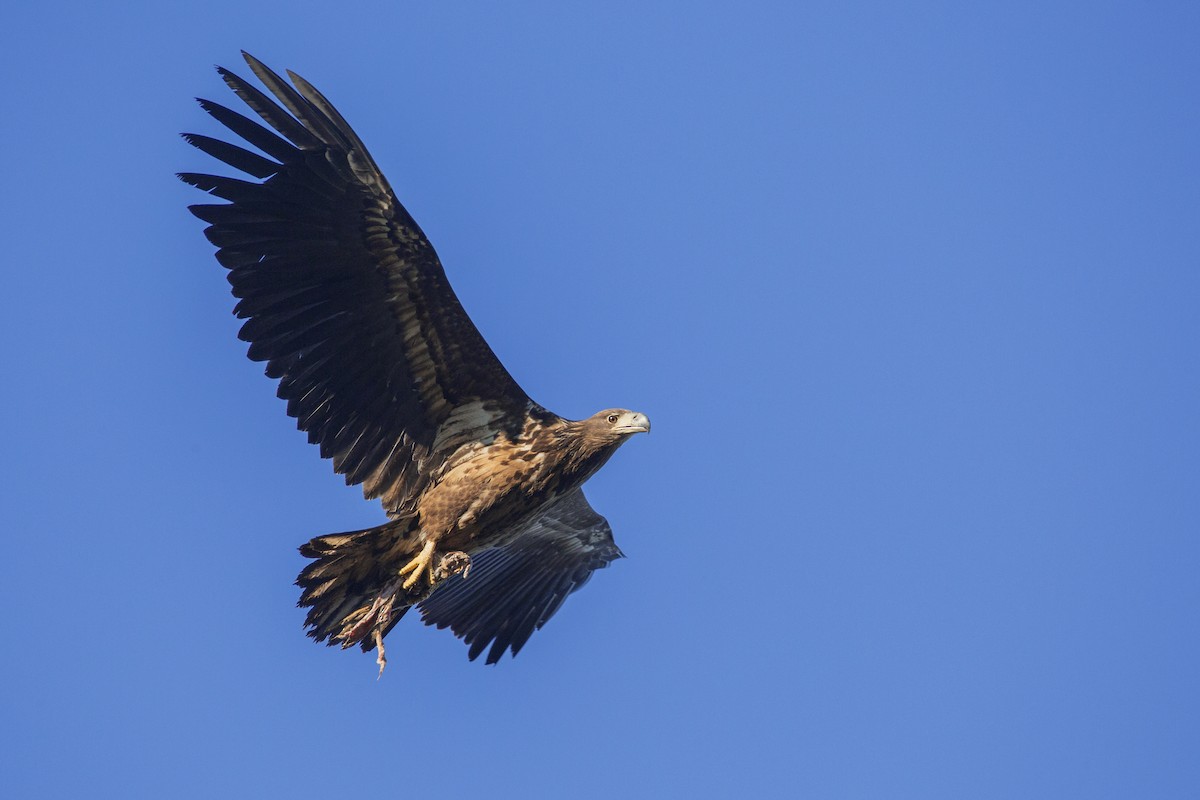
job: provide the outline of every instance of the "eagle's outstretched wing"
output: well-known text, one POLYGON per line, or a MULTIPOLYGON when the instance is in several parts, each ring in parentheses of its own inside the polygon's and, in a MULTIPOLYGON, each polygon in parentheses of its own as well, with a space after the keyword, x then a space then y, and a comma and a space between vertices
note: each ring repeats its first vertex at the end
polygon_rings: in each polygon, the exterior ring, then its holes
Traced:
POLYGON ((518 535, 509 544, 474 554, 468 578, 454 575, 419 605, 424 623, 450 629, 470 646, 469 658, 473 660, 491 645, 485 663, 496 663, 509 648, 515 656, 532 634, 551 618, 569 594, 581 588, 595 571, 624 556, 614 542, 609 523, 592 509, 580 489, 559 498, 536 518, 524 524, 518 535))
POLYGON ((235 314, 247 320, 238 335, 250 343, 249 358, 266 362, 266 374, 279 380, 278 395, 287 401, 287 411, 350 484, 361 483, 367 498, 379 497, 392 515, 407 513, 439 462, 462 445, 505 428, 519 430, 532 403, 497 359, 456 298, 432 245, 398 200, 359 138, 332 105, 306 81, 290 72, 291 85, 245 52, 246 61, 277 101, 222 67, 218 72, 234 92, 269 125, 270 129, 214 102, 199 100, 208 113, 267 157, 207 136, 185 134, 189 143, 259 181, 184 172, 180 179, 229 202, 190 206, 191 212, 211 225, 205 229, 238 299, 235 314))

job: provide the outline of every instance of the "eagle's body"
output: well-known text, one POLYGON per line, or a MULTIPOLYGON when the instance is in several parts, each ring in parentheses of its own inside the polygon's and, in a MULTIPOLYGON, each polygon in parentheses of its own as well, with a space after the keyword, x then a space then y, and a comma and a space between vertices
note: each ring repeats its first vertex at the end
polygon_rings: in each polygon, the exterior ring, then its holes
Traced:
POLYGON ((424 491, 417 505, 422 539, 430 538, 439 542, 444 549, 469 551, 480 547, 507 544, 505 534, 563 494, 576 489, 603 464, 615 449, 602 441, 593 442, 580 435, 563 419, 546 424, 532 417, 515 440, 501 434, 495 441, 462 448, 469 451, 424 491))
POLYGON ((620 557, 607 524, 588 504, 579 488, 631 434, 650 430, 645 415, 613 408, 577 422, 560 418, 529 399, 493 354, 454 296, 432 246, 399 202, 355 133, 321 94, 295 74, 292 86, 247 54, 246 61, 283 106, 232 73, 219 70, 232 89, 275 131, 208 100, 201 107, 272 159, 218 140, 188 133, 189 142, 262 183, 189 172, 180 178, 230 203, 190 207, 211 226, 206 231, 232 283, 251 359, 265 361, 291 414, 349 483, 361 483, 368 498, 380 498, 390 521, 373 529, 316 537, 300 549, 312 561, 298 577, 310 635, 320 641, 378 649, 383 668, 383 637, 411 606, 419 605, 425 623, 450 628, 470 644, 472 660, 490 645, 489 664, 521 646, 595 570, 620 557))

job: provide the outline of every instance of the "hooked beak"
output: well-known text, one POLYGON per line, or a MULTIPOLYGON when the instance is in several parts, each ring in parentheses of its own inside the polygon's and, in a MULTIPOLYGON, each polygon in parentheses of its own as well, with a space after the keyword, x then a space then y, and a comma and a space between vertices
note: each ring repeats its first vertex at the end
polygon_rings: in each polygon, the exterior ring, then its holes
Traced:
POLYGON ((633 413, 625 424, 621 425, 618 431, 622 434, 631 434, 645 432, 650 432, 651 426, 650 422, 647 416, 641 413, 633 413))

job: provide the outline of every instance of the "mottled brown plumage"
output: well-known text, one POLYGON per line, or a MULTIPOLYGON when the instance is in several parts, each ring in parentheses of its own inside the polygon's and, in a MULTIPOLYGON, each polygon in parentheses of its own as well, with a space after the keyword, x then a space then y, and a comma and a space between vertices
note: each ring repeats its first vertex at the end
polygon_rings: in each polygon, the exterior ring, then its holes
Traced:
POLYGON ((264 361, 290 414, 349 484, 361 484, 366 498, 379 498, 390 521, 373 529, 316 537, 300 549, 312 562, 298 576, 309 634, 319 641, 378 650, 383 667, 383 638, 411 606, 419 605, 426 624, 449 627, 469 644, 472 660, 487 648, 489 664, 522 645, 594 571, 621 556, 606 522, 587 504, 580 487, 631 434, 650 430, 646 416, 621 409, 608 409, 582 421, 567 421, 533 402, 502 366, 462 308, 430 243, 396 197, 361 141, 331 103, 295 73, 290 84, 247 54, 242 55, 273 98, 224 68, 222 79, 270 128, 211 101, 199 100, 204 110, 264 155, 207 136, 184 134, 189 143, 258 181, 184 172, 181 179, 227 202, 191 206, 229 274, 251 359, 264 361))

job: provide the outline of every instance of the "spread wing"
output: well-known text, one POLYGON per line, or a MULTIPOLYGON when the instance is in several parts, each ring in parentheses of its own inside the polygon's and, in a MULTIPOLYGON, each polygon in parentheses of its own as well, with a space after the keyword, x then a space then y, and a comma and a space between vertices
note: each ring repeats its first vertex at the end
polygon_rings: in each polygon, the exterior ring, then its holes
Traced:
POLYGON ((595 571, 624 556, 614 542, 609 523, 592 509, 580 489, 561 498, 532 521, 524 524, 518 536, 510 544, 474 554, 468 578, 454 575, 419 605, 423 621, 440 629, 448 627, 470 647, 469 657, 472 661, 491 645, 485 663, 496 663, 509 648, 515 657, 531 635, 554 615, 568 595, 582 587, 595 571))
POLYGON ((278 395, 287 401, 287 411, 350 484, 362 483, 366 498, 379 497, 392 514, 409 513, 432 471, 460 446, 503 429, 518 430, 528 410, 535 407, 493 353, 460 304, 428 239, 397 199, 362 142, 334 107, 306 81, 290 72, 291 85, 248 54, 242 55, 275 99, 223 68, 218 70, 227 84, 267 125, 207 100, 199 101, 204 110, 264 155, 207 136, 184 134, 189 143, 258 181, 185 172, 179 178, 229 203, 192 205, 191 212, 211 225, 205 231, 238 299, 235 314, 247 320, 239 332, 253 360, 266 362, 266 375, 279 380, 278 395))

